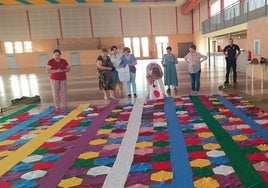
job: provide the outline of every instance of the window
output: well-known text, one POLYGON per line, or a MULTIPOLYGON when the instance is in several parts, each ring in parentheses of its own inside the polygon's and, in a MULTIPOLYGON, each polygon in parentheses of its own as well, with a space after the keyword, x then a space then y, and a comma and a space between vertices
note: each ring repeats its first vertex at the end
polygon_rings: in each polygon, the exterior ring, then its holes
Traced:
POLYGON ((140 39, 138 37, 134 37, 133 39, 132 37, 133 46, 133 50, 134 48, 133 53, 134 53, 136 57, 141 57, 140 48, 140 39))
POLYGON ((142 46, 143 57, 149 57, 149 45, 148 38, 147 37, 143 37, 141 38, 142 46))
POLYGON ((168 46, 168 41, 169 41, 167 36, 158 36, 160 37, 156 37, 155 39, 157 47, 157 58, 162 58, 166 51, 166 47, 168 46))
POLYGON ((18 42, 14 42, 15 52, 16 53, 22 53, 23 51, 23 49, 22 42, 16 41, 18 42))
POLYGON ((125 47, 129 47, 132 52, 131 47, 131 39, 129 38, 124 38, 124 45, 125 47))
POLYGON ((210 15, 213 16, 219 13, 220 11, 220 7, 221 9, 220 4, 220 0, 216 0, 215 2, 211 4, 210 9, 210 15))
POLYGON ((32 52, 32 42, 28 41, 25 41, 23 42, 24 46, 24 52, 32 52))
POLYGON ((254 55, 260 55, 260 40, 254 40, 254 55))
POLYGON ((237 0, 224 0, 224 8, 229 7, 231 5, 236 4, 234 3, 239 3, 239 1, 237 0))
POLYGON ((4 42, 5 50, 6 53, 8 54, 19 53, 28 52, 32 52, 32 42, 30 41, 26 41, 22 42, 20 41, 16 41, 14 42, 4 42))
POLYGON ((134 55, 136 56, 134 57, 149 57, 149 45, 148 38, 146 37, 135 37, 131 38, 124 38, 124 45, 125 47, 129 47, 134 55))
POLYGON ((13 43, 11 42, 5 42, 4 44, 5 48, 5 52, 8 54, 10 54, 14 53, 13 43))

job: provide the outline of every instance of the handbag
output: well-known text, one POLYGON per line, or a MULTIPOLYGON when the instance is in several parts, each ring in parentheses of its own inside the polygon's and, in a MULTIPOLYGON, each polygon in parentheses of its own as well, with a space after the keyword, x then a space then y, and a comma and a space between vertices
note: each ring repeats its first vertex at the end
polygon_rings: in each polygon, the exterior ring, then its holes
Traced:
POLYGON ((126 67, 121 67, 117 69, 119 80, 122 82, 126 82, 130 81, 130 70, 128 65, 124 66, 126 67))

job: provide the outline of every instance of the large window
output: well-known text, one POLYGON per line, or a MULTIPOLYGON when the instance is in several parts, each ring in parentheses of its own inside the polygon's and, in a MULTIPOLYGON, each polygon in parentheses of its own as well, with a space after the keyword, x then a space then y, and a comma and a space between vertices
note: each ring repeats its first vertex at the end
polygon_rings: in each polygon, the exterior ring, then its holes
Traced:
POLYGON ((210 15, 213 16, 219 13, 220 13, 221 8, 220 5, 221 7, 220 0, 217 0, 213 2, 210 7, 210 15))
POLYGON ((5 50, 6 54, 21 53, 28 52, 32 52, 32 42, 28 41, 20 42, 22 41, 16 41, 14 42, 4 42, 5 50))
POLYGON ((146 37, 135 37, 131 38, 124 38, 124 45, 125 47, 129 47, 134 55, 136 56, 134 57, 149 57, 149 45, 148 38, 146 37))
POLYGON ((167 36, 158 36, 160 37, 155 37, 155 41, 157 46, 157 58, 162 58, 164 53, 166 52, 166 48, 168 45, 168 43, 169 41, 167 36))
POLYGON ((224 0, 224 8, 226 8, 234 4, 239 3, 239 0, 224 0))
POLYGON ((14 53, 14 49, 13 44, 12 42, 5 42, 4 44, 5 48, 5 52, 8 54, 10 54, 14 53))
POLYGON ((259 1, 253 0, 246 0, 245 3, 248 4, 248 11, 252 11, 259 8, 264 7, 266 0, 257 0, 259 1))

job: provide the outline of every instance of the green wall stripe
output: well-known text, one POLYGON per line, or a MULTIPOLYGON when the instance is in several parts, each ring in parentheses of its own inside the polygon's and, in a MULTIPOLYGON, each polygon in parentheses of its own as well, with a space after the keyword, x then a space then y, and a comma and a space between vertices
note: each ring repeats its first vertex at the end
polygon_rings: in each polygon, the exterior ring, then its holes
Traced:
POLYGON ((55 0, 46 0, 50 3, 57 4, 58 4, 60 3, 55 0))
POLYGON ((75 0, 79 3, 86 3, 86 1, 84 0, 75 0))
POLYGON ((17 0, 17 1, 26 5, 31 5, 33 4, 25 0, 17 0))
POLYGON ((233 168, 237 174, 245 188, 267 188, 268 186, 260 175, 254 168, 245 155, 241 149, 234 141, 230 135, 225 131, 219 123, 210 113, 202 103, 198 97, 196 96, 190 96, 190 98, 199 113, 208 127, 212 132, 221 146, 229 160, 232 165, 233 168))

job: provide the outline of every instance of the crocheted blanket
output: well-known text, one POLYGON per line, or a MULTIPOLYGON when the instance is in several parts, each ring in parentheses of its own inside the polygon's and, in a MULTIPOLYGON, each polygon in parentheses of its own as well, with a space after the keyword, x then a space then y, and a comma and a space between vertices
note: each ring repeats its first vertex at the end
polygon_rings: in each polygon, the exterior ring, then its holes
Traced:
POLYGON ((57 112, 54 107, 50 107, 38 114, 34 114, 26 108, 0 119, 0 187, 41 187, 45 188, 60 187, 102 187, 106 188, 163 187, 203 188, 230 187, 268 187, 268 143, 268 114, 241 97, 234 95, 223 96, 217 94, 209 96, 184 96, 173 98, 169 97, 164 100, 146 101, 137 99, 134 104, 121 104, 115 99, 105 106, 95 106, 87 104, 80 105, 76 109, 57 112))

